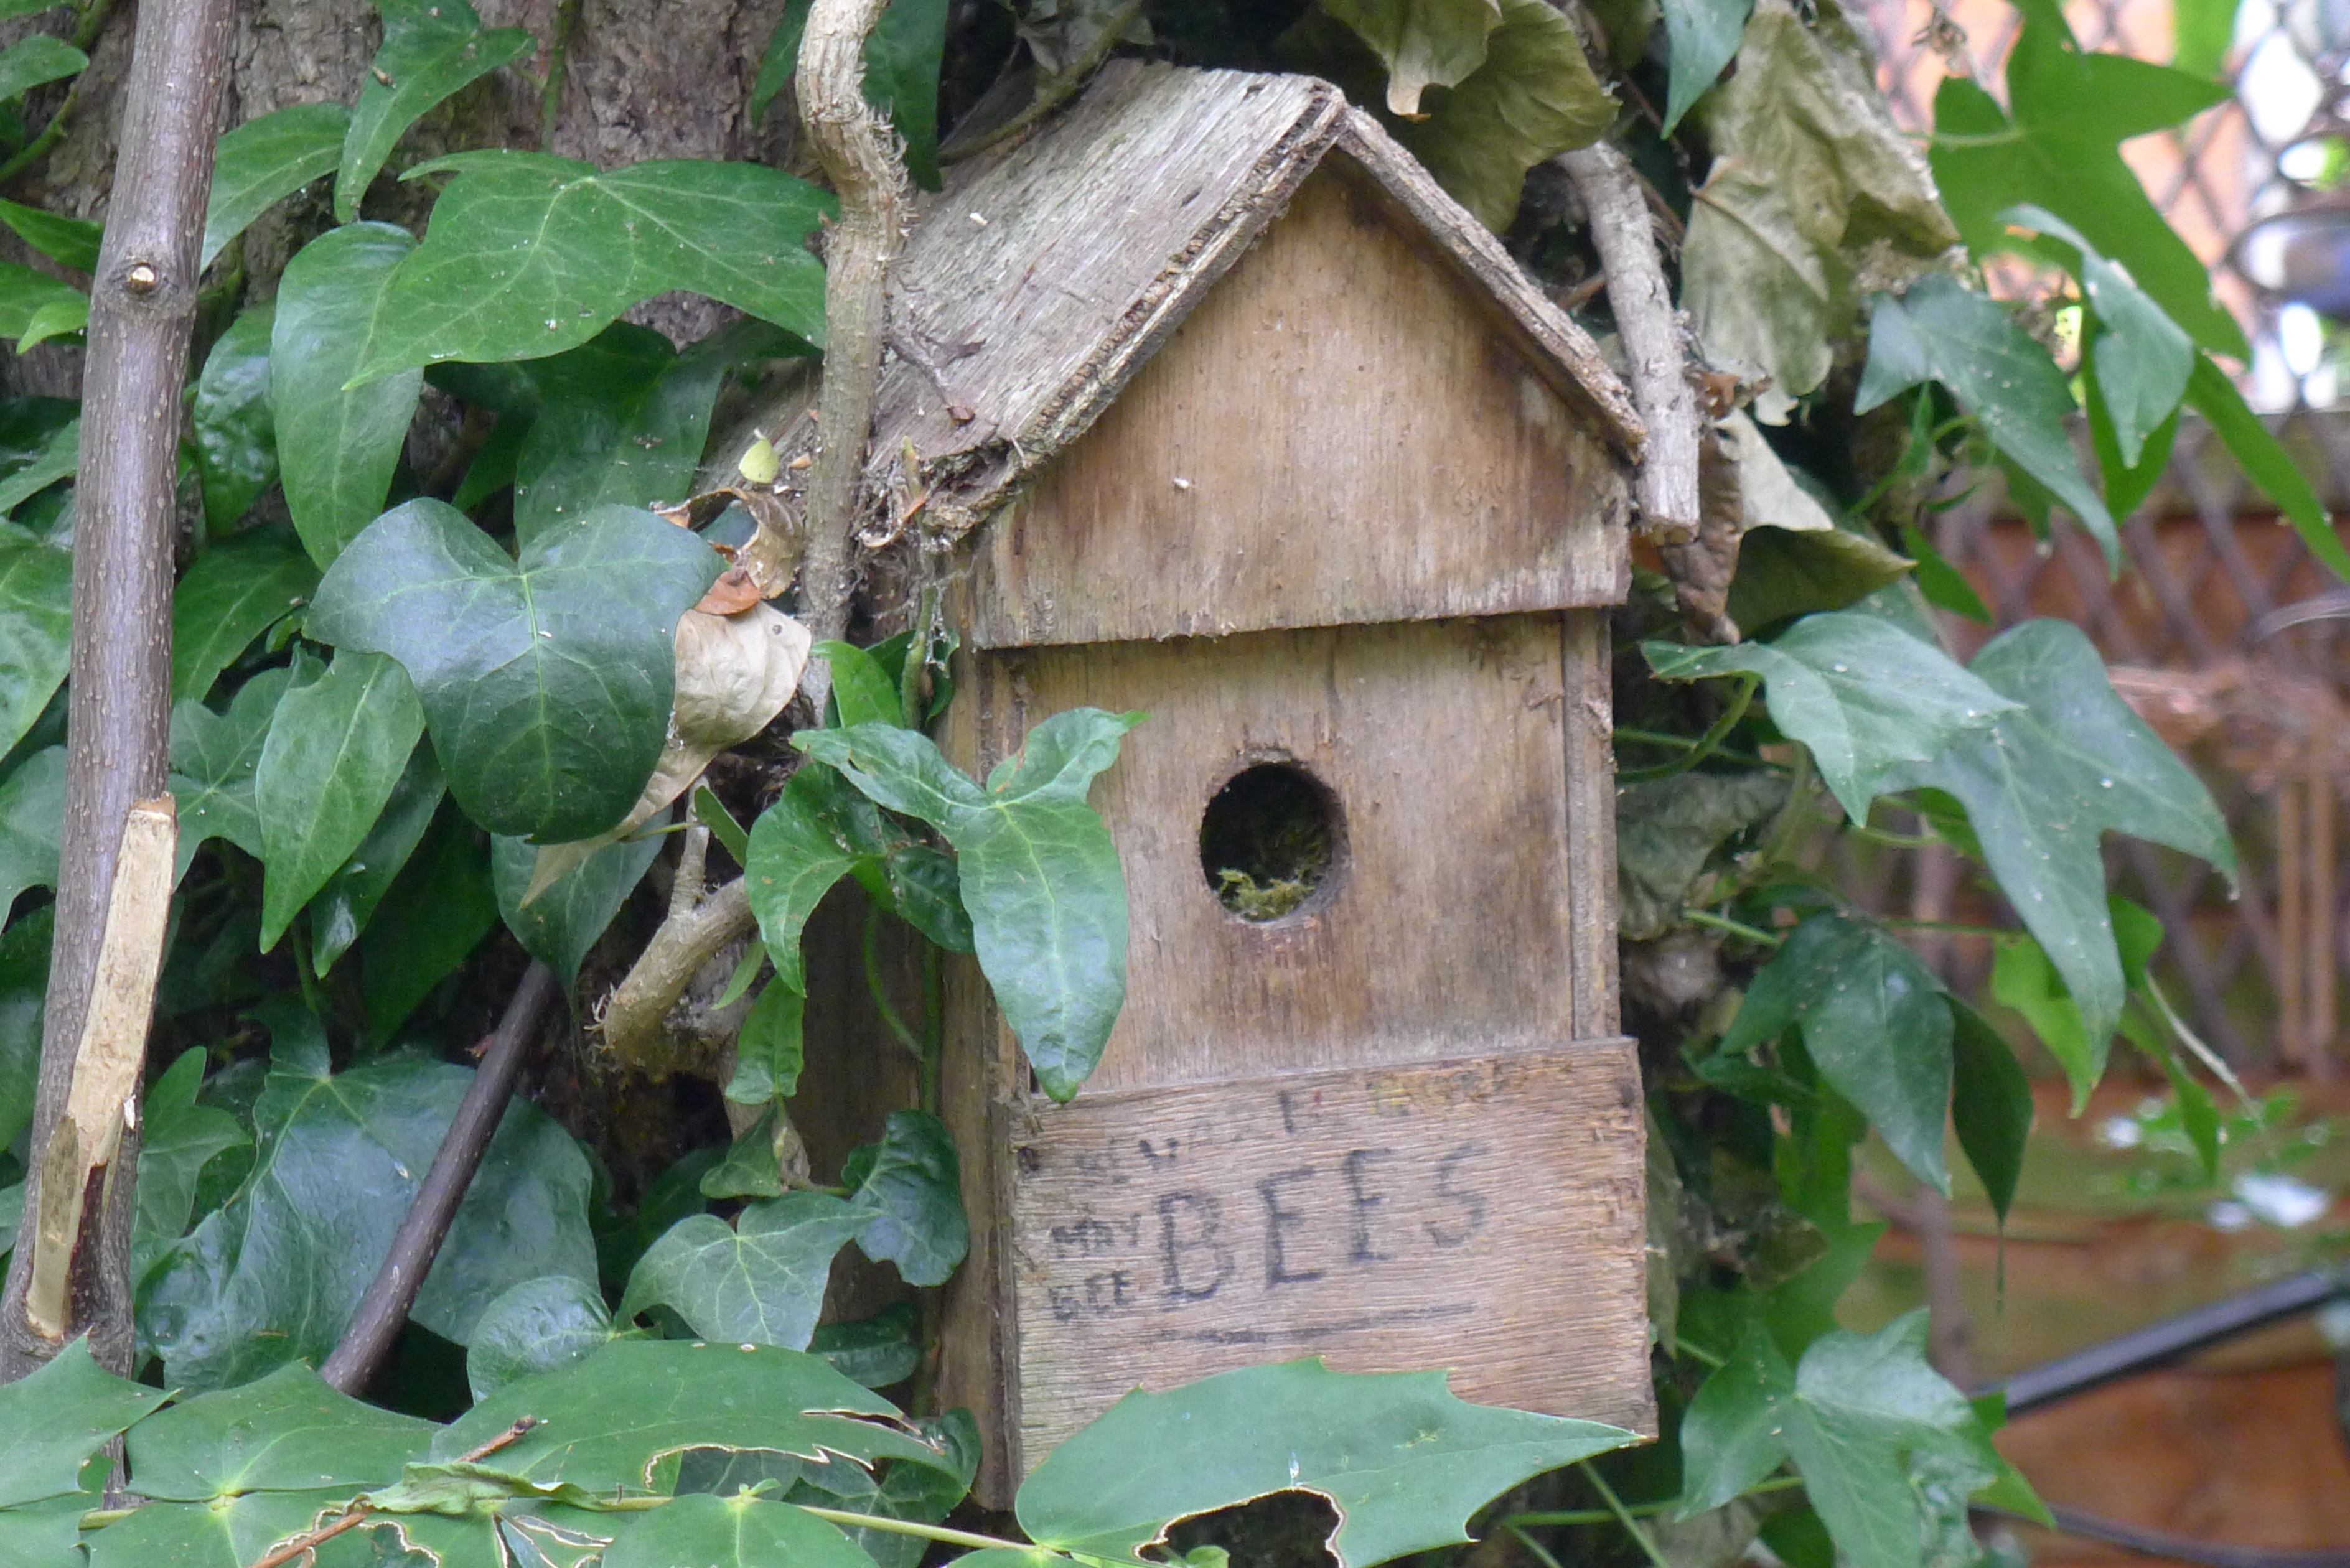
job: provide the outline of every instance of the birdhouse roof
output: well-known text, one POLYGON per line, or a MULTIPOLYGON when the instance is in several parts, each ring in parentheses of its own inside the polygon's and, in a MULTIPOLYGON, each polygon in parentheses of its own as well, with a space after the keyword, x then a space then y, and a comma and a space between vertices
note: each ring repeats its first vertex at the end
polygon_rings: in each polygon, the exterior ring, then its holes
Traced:
MULTIPOLYGON (((1368 115, 1348 107, 1338 88, 1316 78, 1118 62, 1105 68, 1080 99, 1030 138, 954 168, 946 191, 930 200, 892 272, 889 342, 873 427, 869 483, 879 493, 925 492, 930 526, 953 535, 982 522, 1021 480, 1082 436, 1323 161, 1336 154, 1367 175, 1400 227, 1415 228, 1484 304, 1534 370, 1619 457, 1638 458, 1647 437, 1624 388, 1588 337, 1521 271, 1500 244, 1368 115)), ((813 422, 802 421, 785 449, 813 440, 813 422)))

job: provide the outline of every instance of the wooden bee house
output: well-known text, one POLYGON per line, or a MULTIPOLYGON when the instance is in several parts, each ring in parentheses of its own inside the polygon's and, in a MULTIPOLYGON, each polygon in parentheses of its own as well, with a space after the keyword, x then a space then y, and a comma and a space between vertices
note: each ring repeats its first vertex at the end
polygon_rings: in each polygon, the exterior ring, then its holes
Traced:
POLYGON ((1069 1106, 1041 1096, 974 968, 950 978, 945 1104, 962 1149, 974 1251, 950 1289, 940 1397, 978 1412, 989 1443, 981 1495, 999 1503, 1051 1448, 1136 1385, 1161 1387, 1236 1366, 1318 1354, 1342 1370, 1446 1367, 1463 1397, 1653 1429, 1643 1285, 1643 1111, 1636 1058, 1617 1030, 1607 607, 1627 592, 1627 472, 1644 433, 1594 346, 1378 125, 1315 79, 1119 65, 1036 137, 962 170, 910 236, 893 284, 893 340, 872 445, 876 486, 923 496, 931 527, 957 541, 950 606, 964 643, 942 746, 981 775, 1047 714, 1080 704, 1150 712, 1092 792, 1124 858, 1132 914, 1128 1002, 1098 1070, 1069 1106))

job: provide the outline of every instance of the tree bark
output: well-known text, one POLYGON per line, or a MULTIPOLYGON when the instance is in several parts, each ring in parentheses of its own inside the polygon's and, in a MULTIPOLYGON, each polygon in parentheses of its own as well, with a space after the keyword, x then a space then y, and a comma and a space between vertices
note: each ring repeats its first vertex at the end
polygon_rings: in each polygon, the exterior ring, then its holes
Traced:
MULTIPOLYGON (((199 249, 227 69, 232 0, 147 0, 140 8, 113 197, 92 290, 78 496, 68 739, 68 779, 50 976, 24 1212, 42 1215, 41 1171, 72 1091, 127 821, 135 804, 164 794, 168 737, 173 507, 182 400, 197 289, 199 249)), ((26 1309, 33 1245, 16 1248, 0 1308, 0 1381, 26 1375, 85 1331, 100 1363, 128 1375, 133 1348, 127 1255, 138 1146, 135 1075, 120 1145, 86 1188, 66 1270, 69 1281, 63 1324, 36 1324, 26 1309)), ((141 1027, 152 997, 151 976, 137 1006, 141 1027)))

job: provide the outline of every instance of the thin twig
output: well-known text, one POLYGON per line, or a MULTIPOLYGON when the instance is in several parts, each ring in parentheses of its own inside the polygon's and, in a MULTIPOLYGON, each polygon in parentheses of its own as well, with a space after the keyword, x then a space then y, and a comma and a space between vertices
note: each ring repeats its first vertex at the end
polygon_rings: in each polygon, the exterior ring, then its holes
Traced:
POLYGON ((1578 1461, 1577 1467, 1601 1497, 1618 1521, 1656 1568, 1672 1568, 1648 1533, 1627 1508, 1596 1467, 1586 1461, 1578 1461))
MULTIPOLYGON (((33 140, 0 165, 0 187, 5 187, 41 161, 69 127, 72 114, 78 104, 81 78, 77 77, 54 111, 33 140)), ((82 7, 70 42, 86 55, 96 46, 113 8, 114 0, 91 0, 82 7)))
POLYGON ((1775 948, 1784 940, 1782 937, 1734 919, 1698 909, 1683 909, 1680 919, 1690 923, 1721 930, 1763 945, 1775 948))
POLYGON ((1742 677, 1740 685, 1728 704, 1705 732, 1681 756, 1664 763, 1618 773, 1618 784, 1646 782, 1670 777, 1693 768, 1712 755, 1719 745, 1744 717, 1760 684, 1760 678, 1750 674, 1742 677))
POLYGON ((518 1074, 544 1019, 563 989, 551 969, 535 961, 525 973, 379 1271, 336 1348, 318 1371, 323 1381, 347 1394, 358 1395, 368 1384, 398 1337, 487 1146, 504 1116, 518 1074))

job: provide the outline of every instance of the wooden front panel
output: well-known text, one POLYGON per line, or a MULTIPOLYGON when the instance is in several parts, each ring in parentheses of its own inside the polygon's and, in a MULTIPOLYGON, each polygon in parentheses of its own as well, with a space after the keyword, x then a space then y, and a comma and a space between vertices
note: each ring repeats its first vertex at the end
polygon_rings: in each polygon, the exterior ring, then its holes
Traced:
POLYGON ((1085 436, 977 535, 961 621, 976 647, 1118 642, 1174 636, 1505 613, 1621 602, 1627 588, 1628 493, 1619 462, 1526 363, 1485 303, 1340 160, 1312 175, 1253 252, 1237 263, 1085 436))
POLYGON ((1523 1054, 1394 1068, 1346 1070, 1110 1096, 1006 1114, 1014 1176, 1010 1275, 1018 1395, 1013 1480, 1134 1386, 1158 1389, 1237 1366, 1317 1355, 1343 1371, 1447 1368, 1463 1398, 1653 1429, 1643 1276, 1643 1127, 1638 1064, 1630 1042, 1618 1039, 1523 1054))
POLYGON ((1091 795, 1115 835, 1128 881, 1132 923, 1126 1008, 1087 1093, 1255 1076, 1272 1071, 1421 1061, 1614 1033, 1612 802, 1606 756, 1605 634, 1595 612, 981 654, 951 712, 949 753, 978 773, 1009 752, 1034 722, 1078 704, 1150 712, 1091 795), (1281 920, 1254 923, 1228 911, 1212 892, 1200 857, 1201 815, 1217 791, 1245 766, 1270 760, 1296 763, 1336 794, 1344 845, 1319 898, 1281 920))

